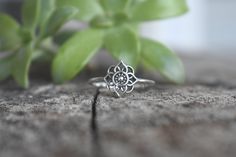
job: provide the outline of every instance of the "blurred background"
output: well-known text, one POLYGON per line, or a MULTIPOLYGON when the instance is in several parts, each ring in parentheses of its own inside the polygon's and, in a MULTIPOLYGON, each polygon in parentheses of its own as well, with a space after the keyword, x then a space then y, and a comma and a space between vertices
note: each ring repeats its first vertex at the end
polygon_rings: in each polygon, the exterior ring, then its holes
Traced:
MULTIPOLYGON (((140 31, 143 36, 161 41, 166 45, 175 50, 183 60, 186 70, 187 82, 200 82, 216 84, 220 84, 226 80, 227 80, 227 84, 236 85, 234 80, 236 76, 234 65, 236 60, 236 0, 188 0, 189 12, 182 16, 160 21, 149 22, 142 24, 140 31)), ((19 18, 20 14, 21 0, 0 0, 0 11, 11 13, 14 16, 19 18)), ((102 53, 91 63, 94 65, 104 63, 104 54, 102 53)), ((67 27, 81 27, 81 23, 75 23, 71 22, 67 27)), ((109 59, 106 60, 109 62, 106 66, 111 64, 109 59)))
POLYGON ((235 53, 236 47, 236 0, 188 0, 189 7, 190 9, 189 13, 183 16, 172 19, 144 24, 142 29, 142 33, 146 36, 156 39, 160 40, 172 47, 181 50, 178 52, 187 53, 211 53, 226 54, 235 53))
MULTIPOLYGON (((180 53, 189 53, 187 54, 203 53, 226 54, 230 54, 235 53, 236 47, 236 0, 188 0, 188 4, 190 9, 189 13, 182 16, 176 18, 153 22, 149 22, 142 25, 141 31, 143 35, 150 38, 159 40, 168 45, 172 48, 177 50, 180 53)), ((19 10, 22 0, 0 0, 0 10, 6 12, 10 13, 16 17, 19 17, 19 10)))

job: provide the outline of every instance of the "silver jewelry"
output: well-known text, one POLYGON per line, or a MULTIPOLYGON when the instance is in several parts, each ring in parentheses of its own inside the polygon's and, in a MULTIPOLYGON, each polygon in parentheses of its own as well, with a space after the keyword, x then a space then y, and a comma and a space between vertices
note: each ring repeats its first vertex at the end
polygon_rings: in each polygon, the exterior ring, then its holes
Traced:
POLYGON ((111 91, 115 93, 116 93, 117 96, 120 97, 126 93, 131 93, 135 87, 133 86, 141 83, 145 85, 145 84, 149 84, 151 85, 155 84, 155 81, 146 79, 137 78, 134 73, 134 69, 130 66, 126 65, 122 60, 118 65, 114 66, 110 66, 105 77, 98 77, 90 79, 89 82, 92 85, 99 88, 107 88, 111 91))

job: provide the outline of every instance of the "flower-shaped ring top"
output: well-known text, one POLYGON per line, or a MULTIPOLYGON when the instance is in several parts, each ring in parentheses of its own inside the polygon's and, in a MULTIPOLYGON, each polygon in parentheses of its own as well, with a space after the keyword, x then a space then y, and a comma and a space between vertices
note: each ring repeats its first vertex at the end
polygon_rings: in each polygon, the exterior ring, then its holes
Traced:
POLYGON ((116 93, 118 97, 122 96, 123 94, 132 92, 136 83, 142 83, 155 84, 155 81, 144 79, 137 78, 134 73, 134 69, 130 66, 126 65, 122 60, 118 65, 109 67, 107 74, 104 78, 99 77, 90 79, 89 82, 91 84, 99 88, 107 87, 110 90, 116 93))
POLYGON ((122 60, 118 65, 114 66, 112 66, 108 69, 107 74, 104 78, 105 82, 106 82, 107 86, 110 90, 112 90, 119 96, 125 94, 123 93, 128 93, 132 92, 134 88, 134 84, 138 81, 138 78, 134 75, 134 71, 132 67, 124 64, 122 60))

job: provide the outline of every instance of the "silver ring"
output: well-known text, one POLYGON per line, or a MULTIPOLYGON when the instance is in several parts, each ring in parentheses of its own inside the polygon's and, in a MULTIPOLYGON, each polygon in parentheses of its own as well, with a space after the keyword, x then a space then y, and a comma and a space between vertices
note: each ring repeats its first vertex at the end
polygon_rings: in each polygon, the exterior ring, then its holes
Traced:
POLYGON ((117 96, 120 97, 126 93, 131 93, 136 85, 154 85, 155 83, 155 81, 146 79, 137 78, 134 73, 134 69, 131 66, 127 65, 122 61, 117 65, 115 66, 113 65, 108 68, 107 75, 104 77, 98 77, 90 79, 89 82, 92 85, 98 88, 107 88, 111 91, 115 93, 116 93, 117 96))

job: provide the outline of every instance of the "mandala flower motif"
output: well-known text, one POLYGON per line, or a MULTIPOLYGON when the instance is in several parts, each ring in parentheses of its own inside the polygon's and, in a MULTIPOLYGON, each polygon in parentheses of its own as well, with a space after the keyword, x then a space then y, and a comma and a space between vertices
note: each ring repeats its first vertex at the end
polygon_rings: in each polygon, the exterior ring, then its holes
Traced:
POLYGON ((124 64, 122 60, 118 65, 114 66, 112 66, 108 69, 107 74, 104 79, 107 85, 108 89, 112 90, 119 96, 124 94, 125 93, 129 93, 133 91, 134 85, 138 80, 134 74, 134 71, 132 67, 125 64, 124 64))

